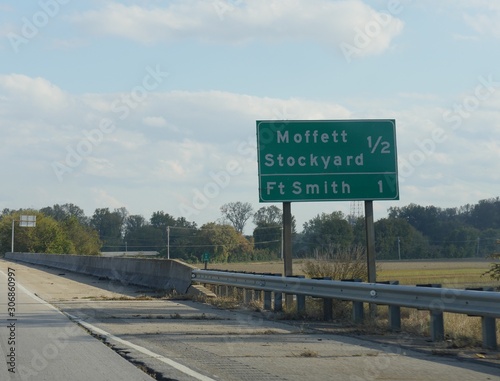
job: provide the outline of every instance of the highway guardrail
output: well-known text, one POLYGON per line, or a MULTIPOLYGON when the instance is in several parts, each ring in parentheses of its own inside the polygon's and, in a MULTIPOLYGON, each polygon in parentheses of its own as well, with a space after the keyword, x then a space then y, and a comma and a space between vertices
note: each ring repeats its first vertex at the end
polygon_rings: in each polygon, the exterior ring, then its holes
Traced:
MULTIPOLYGON (((388 284, 356 282, 349 282, 325 279, 308 279, 296 277, 288 277, 205 270, 192 270, 192 280, 199 283, 229 286, 265 292, 265 299, 269 299, 271 294, 275 294, 275 300, 281 301, 282 293, 297 295, 297 304, 302 309, 304 304, 300 302, 306 296, 321 298, 327 301, 333 299, 350 301, 354 302, 353 317, 355 321, 361 320, 363 312, 362 304, 367 303, 392 307, 390 315, 391 327, 400 327, 400 319, 399 308, 406 307, 430 311, 431 317, 430 329, 432 340, 436 341, 444 339, 444 329, 443 312, 455 313, 482 317, 483 347, 496 349, 497 345, 496 332, 496 319, 500 317, 500 292, 468 290, 432 287, 423 287, 388 284)), ((280 309, 280 305, 275 303, 275 310, 280 309)))

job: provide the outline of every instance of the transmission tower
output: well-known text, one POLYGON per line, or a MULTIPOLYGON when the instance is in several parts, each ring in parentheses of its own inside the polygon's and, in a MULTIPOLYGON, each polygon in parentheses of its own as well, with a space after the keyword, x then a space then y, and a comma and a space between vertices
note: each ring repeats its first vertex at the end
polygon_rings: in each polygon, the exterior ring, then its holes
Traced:
POLYGON ((364 213, 363 208, 363 202, 361 201, 351 201, 350 206, 350 212, 349 214, 353 220, 357 220, 358 218, 363 217, 364 213))

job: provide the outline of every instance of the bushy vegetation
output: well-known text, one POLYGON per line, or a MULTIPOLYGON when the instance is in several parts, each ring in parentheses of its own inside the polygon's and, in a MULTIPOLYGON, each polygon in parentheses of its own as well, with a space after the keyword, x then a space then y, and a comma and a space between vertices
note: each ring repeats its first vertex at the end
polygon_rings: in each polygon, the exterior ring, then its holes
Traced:
POLYGON ((310 278, 321 278, 328 277, 335 280, 359 279, 365 281, 367 280, 367 264, 365 250, 362 246, 343 247, 331 245, 322 250, 316 250, 314 258, 305 261, 302 266, 302 271, 310 278))
MULTIPOLYGON (((70 204, 56 205, 35 211, 11 210, 5 209, 0 218, 0 244, 3 252, 10 251, 11 221, 26 212, 37 214, 38 222, 36 229, 19 228, 16 237, 16 250, 23 251, 63 252, 86 254, 95 254, 101 251, 156 251, 161 255, 193 262, 200 261, 204 253, 209 253, 212 262, 259 261, 273 260, 281 257, 282 239, 282 211, 276 206, 265 206, 254 212, 249 203, 233 202, 221 206, 221 221, 210 222, 198 227, 196 223, 161 211, 154 212, 148 220, 141 215, 130 215, 125 208, 113 209, 99 208, 88 218, 80 207, 70 204), (247 221, 252 218, 255 228, 250 236, 245 236, 242 232, 247 221)), ((413 205, 389 208, 388 216, 375 222, 375 245, 377 259, 416 259, 486 257, 497 251, 500 234, 500 198, 480 200, 477 204, 453 208, 413 205)), ((330 213, 321 213, 305 223, 299 232, 292 217, 293 243, 293 256, 297 258, 312 258, 331 255, 332 250, 345 251, 355 247, 365 247, 365 223, 363 218, 356 218, 337 211, 330 213)), ((499 273, 494 267, 489 275, 494 276, 499 273)))
POLYGON ((72 215, 60 216, 55 218, 37 211, 31 210, 24 210, 13 212, 4 211, 0 219, 0 250, 4 253, 11 250, 12 238, 12 222, 14 219, 15 231, 14 250, 18 252, 59 253, 90 255, 95 255, 99 254, 101 245, 97 232, 88 226, 80 222, 76 216, 72 215), (36 216, 36 227, 30 228, 17 226, 21 215, 31 215, 36 216))
MULTIPOLYGON (((377 259, 413 259, 487 257, 497 251, 500 234, 500 198, 481 200, 478 204, 446 209, 430 206, 421 206, 413 204, 399 208, 394 207, 389 209, 388 216, 375 222, 375 240, 377 259)), ((296 255, 300 257, 308 257, 314 254, 315 250, 327 247, 331 244, 341 245, 347 247, 354 245, 365 245, 365 227, 363 218, 354 219, 339 212, 325 213, 317 216, 305 224, 303 232, 296 236, 294 247, 296 255)))
POLYGON ((500 254, 495 254, 491 255, 491 259, 497 260, 497 261, 491 264, 491 268, 486 272, 482 275, 489 275, 490 277, 491 278, 495 280, 500 281, 500 254))

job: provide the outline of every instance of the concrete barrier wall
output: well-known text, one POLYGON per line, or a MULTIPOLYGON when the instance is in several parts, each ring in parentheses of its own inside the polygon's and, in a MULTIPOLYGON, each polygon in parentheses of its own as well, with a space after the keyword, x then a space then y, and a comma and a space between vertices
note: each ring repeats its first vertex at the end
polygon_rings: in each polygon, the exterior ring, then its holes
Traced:
POLYGON ((182 294, 186 293, 191 284, 191 270, 195 268, 176 260, 125 258, 90 256, 26 253, 6 253, 5 258, 11 260, 47 266, 74 272, 103 277, 127 283, 150 287, 155 289, 174 290, 182 294))

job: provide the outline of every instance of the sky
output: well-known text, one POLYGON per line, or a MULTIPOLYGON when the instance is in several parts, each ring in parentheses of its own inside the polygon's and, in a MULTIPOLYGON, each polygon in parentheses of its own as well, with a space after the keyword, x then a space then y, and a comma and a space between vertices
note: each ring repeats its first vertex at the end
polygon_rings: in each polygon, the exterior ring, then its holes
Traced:
MULTIPOLYGON (((375 219, 385 217, 389 208, 411 204, 457 207, 500 195, 500 3, 487 0, 340 0, 179 0, 107 1, 40 0, 27 2, 0 1, 0 179, 0 209, 37 208, 68 203, 79 205, 90 217, 96 208, 126 208, 129 213, 149 217, 158 210, 202 224, 220 219, 220 206, 229 202, 248 202, 256 209, 274 204, 259 203, 256 137, 256 120, 395 119, 396 126, 400 200, 374 201, 375 219)), ((319 213, 350 212, 351 202, 296 202, 291 205, 299 227, 319 213)))

